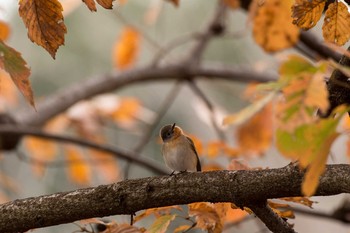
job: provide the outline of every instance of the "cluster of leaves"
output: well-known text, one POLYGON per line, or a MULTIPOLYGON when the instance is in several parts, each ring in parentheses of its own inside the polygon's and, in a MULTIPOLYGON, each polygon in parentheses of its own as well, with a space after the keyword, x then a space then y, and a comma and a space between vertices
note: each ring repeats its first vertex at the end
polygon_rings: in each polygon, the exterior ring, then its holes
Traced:
MULTIPOLYGON (((214 233, 218 233, 222 232, 225 224, 237 224, 253 212, 246 208, 242 210, 230 203, 215 203, 215 204, 203 202, 189 204, 186 211, 182 206, 172 206, 149 209, 141 212, 133 218, 133 226, 125 223, 121 224, 114 222, 105 223, 97 219, 91 219, 79 221, 80 228, 86 232, 94 232, 88 230, 88 225, 97 224, 104 226, 104 233, 108 233, 125 232, 139 233, 143 232, 150 233, 161 233, 168 232, 170 227, 173 227, 172 232, 176 233, 181 232, 186 232, 192 229, 199 229, 214 233), (151 217, 156 218, 148 229, 135 227, 140 221, 151 217), (180 223, 186 222, 182 225, 176 226, 171 226, 171 223, 178 218, 180 223)), ((302 197, 298 197, 296 198, 285 198, 275 202, 270 201, 269 204, 277 214, 285 218, 294 218, 294 215, 292 211, 288 210, 289 206, 286 202, 292 202, 311 207, 314 202, 302 197)))
POLYGON ((318 185, 319 177, 324 170, 325 166, 332 144, 340 134, 336 129, 343 116, 347 114, 348 109, 342 106, 336 109, 330 117, 322 119, 317 114, 318 111, 326 111, 329 105, 328 98, 328 93, 323 78, 327 70, 327 63, 325 62, 315 65, 300 57, 294 56, 290 56, 288 60, 281 65, 279 81, 275 82, 256 86, 256 90, 260 93, 265 93, 268 89, 268 94, 260 94, 259 98, 250 106, 238 113, 228 116, 224 121, 225 124, 241 124, 244 119, 250 121, 255 114, 261 114, 267 106, 274 105, 274 111, 270 111, 274 115, 276 145, 280 152, 287 157, 298 161, 301 168, 307 170, 302 187, 302 190, 305 195, 310 196, 314 193, 318 185))

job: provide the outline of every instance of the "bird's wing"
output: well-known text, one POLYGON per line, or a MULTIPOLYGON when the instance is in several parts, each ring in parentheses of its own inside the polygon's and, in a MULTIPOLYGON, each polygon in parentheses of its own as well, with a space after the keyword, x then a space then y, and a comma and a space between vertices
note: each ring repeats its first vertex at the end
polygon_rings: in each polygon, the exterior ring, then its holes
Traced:
POLYGON ((201 171, 201 164, 199 159, 198 154, 194 145, 194 143, 192 139, 190 137, 186 136, 187 139, 190 143, 191 148, 195 154, 197 158, 197 171, 201 171))

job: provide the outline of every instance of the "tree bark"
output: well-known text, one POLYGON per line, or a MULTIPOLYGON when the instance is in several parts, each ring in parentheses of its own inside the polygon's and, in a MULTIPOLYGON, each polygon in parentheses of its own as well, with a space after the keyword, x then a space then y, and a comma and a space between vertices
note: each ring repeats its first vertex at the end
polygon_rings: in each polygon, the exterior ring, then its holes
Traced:
MULTIPOLYGON (((241 207, 254 205, 254 203, 261 203, 271 198, 301 196, 301 183, 304 175, 294 163, 285 167, 276 169, 252 170, 199 172, 179 174, 174 176, 162 176, 122 181, 118 183, 73 191, 18 200, 6 203, 0 206, 0 232, 22 232, 31 229, 72 222, 76 220, 113 215, 132 214, 140 210, 157 207, 186 204, 197 202, 232 202, 241 207)), ((336 195, 342 193, 350 193, 350 165, 327 165, 325 173, 321 176, 319 186, 315 195, 320 196, 336 195)))

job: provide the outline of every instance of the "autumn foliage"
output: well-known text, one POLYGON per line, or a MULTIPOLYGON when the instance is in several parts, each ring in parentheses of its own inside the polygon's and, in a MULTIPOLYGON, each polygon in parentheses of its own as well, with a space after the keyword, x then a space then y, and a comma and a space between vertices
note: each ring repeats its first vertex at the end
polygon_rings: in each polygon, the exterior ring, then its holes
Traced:
MULTIPOLYGON (((330 108, 330 94, 324 77, 329 77, 335 69, 340 70, 349 79, 349 68, 330 60, 323 60, 318 57, 314 60, 298 55, 290 54, 279 59, 278 78, 274 81, 262 83, 249 83, 243 98, 247 105, 239 111, 224 114, 220 119, 215 129, 229 132, 230 140, 220 135, 215 139, 206 139, 201 135, 186 132, 192 139, 202 162, 204 171, 217 170, 239 170, 262 169, 249 167, 246 162, 253 158, 265 156, 274 147, 281 156, 292 162, 297 162, 300 170, 305 171, 301 191, 304 197, 284 198, 274 201, 268 201, 268 206, 282 218, 294 218, 294 212, 288 209, 290 202, 312 207, 313 203, 309 198, 316 193, 320 177, 324 171, 335 141, 348 132, 350 121, 348 116, 349 108, 345 105, 340 105, 327 114, 330 108)), ((297 46, 302 32, 322 23, 322 33, 324 41, 332 44, 332 50, 343 51, 339 46, 345 45, 350 39, 350 21, 349 4, 340 1, 310 0, 253 0, 247 9, 249 29, 255 42, 265 52, 275 54, 297 46)), ((103 127, 107 125, 138 135, 140 122, 148 124, 160 121, 152 110, 144 105, 143 100, 130 96, 121 96, 111 93, 96 96, 74 104, 66 111, 46 122, 41 128, 45 133, 73 136, 101 145, 109 143, 108 135, 103 127)), ((113 222, 103 222, 97 219, 83 220, 77 224, 83 229, 92 224, 99 224, 105 227, 105 232, 166 232, 172 225, 184 219, 187 223, 174 226, 174 232, 185 232, 194 228, 210 232, 222 232, 226 224, 237 224, 251 214, 252 210, 243 206, 238 207, 233 203, 217 203, 199 202, 183 206, 172 206, 149 209, 136 213, 133 219, 134 223, 144 222, 151 219, 153 224, 146 228, 128 224, 113 222)), ((64 165, 67 179, 81 187, 90 186, 98 173, 100 180, 106 183, 117 182, 124 179, 122 167, 110 154, 96 149, 82 148, 73 143, 67 144, 39 137, 29 136, 24 138, 23 145, 30 155, 31 167, 34 174, 40 178, 47 172, 48 165, 56 163, 64 165)), ((64 9, 59 0, 20 0, 18 12, 27 30, 29 39, 46 50, 53 59, 65 41, 65 36, 69 31, 62 13, 64 9)), ((8 102, 14 103, 14 88, 6 82, 10 78, 29 104, 35 109, 35 100, 29 78, 31 71, 19 52, 7 45, 7 40, 12 31, 6 22, 0 22, 0 67, 6 72, 0 73, 2 94, 8 102)), ((120 72, 128 72, 136 68, 142 51, 142 43, 147 39, 138 27, 125 23, 111 46, 111 58, 115 71, 120 72)), ((83 0, 82 2, 89 11, 96 12, 99 6, 109 10, 113 8, 114 0, 83 0)), ((220 3, 232 13, 242 6, 242 1, 234 0, 221 0, 220 3)), ((181 10, 182 0, 168 0, 176 9, 181 10)), ((148 137, 151 143, 160 143, 156 138, 148 137)), ((348 157, 350 153, 350 138, 347 141, 348 157)), ((168 52, 161 47, 160 54, 168 52)), ((127 5, 128 1, 119 3, 127 5)), ((209 110, 215 109, 209 105, 209 110)))

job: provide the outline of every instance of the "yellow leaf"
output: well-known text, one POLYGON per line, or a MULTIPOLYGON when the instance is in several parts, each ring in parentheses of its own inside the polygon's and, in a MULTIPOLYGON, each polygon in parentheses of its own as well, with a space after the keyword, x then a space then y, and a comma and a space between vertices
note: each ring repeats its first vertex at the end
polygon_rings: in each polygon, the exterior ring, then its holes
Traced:
POLYGON ((171 221, 172 221, 175 219, 176 215, 164 215, 159 217, 158 217, 152 225, 149 230, 146 231, 146 233, 164 233, 166 232, 169 225, 171 221))
POLYGON ((325 14, 324 23, 322 28, 325 41, 334 43, 338 45, 344 45, 350 38, 350 28, 349 24, 350 20, 350 14, 346 5, 341 2, 335 1, 329 5, 327 10, 325 14))
POLYGON ((325 112, 328 110, 329 106, 328 93, 325 81, 324 82, 323 74, 319 73, 316 73, 312 78, 309 84, 305 94, 305 105, 308 107, 313 107, 317 108, 322 111, 320 112, 325 112))
POLYGON ((0 40, 5 41, 7 40, 10 34, 10 28, 7 23, 6 23, 2 21, 0 21, 0 40))
POLYGON ((239 127, 236 132, 238 145, 239 145, 241 153, 250 154, 257 154, 259 155, 264 153, 270 146, 272 142, 273 134, 272 108, 272 104, 268 104, 258 113, 248 121, 239 127))
POLYGON ((134 121, 141 108, 141 104, 139 100, 135 98, 124 98, 122 99, 121 99, 119 104, 115 110, 111 113, 113 119, 120 124, 126 124, 124 125, 130 124, 134 121))
POLYGON ((291 12, 292 0, 286 0, 283 1, 279 0, 265 0, 263 5, 258 8, 254 17, 253 35, 255 40, 265 51, 270 52, 274 52, 291 47, 298 41, 299 35, 299 31, 298 27, 292 24, 291 12))
POLYGON ((223 229, 223 226, 219 215, 213 206, 208 205, 207 203, 201 202, 199 203, 193 203, 188 205, 189 209, 189 215, 195 217, 197 223, 196 228, 199 228, 203 230, 207 230, 214 233, 221 233, 223 229))
POLYGON ((250 105, 239 112, 235 114, 230 115, 224 118, 223 123, 225 125, 239 125, 245 123, 252 117, 260 111, 276 97, 278 93, 277 91, 272 91, 267 95, 261 98, 250 105))
POLYGON ((318 186, 320 177, 324 171, 330 148, 334 141, 339 135, 338 133, 334 132, 333 134, 329 136, 329 138, 323 142, 316 156, 317 156, 310 164, 304 177, 302 185, 302 193, 306 196, 312 196, 315 192, 318 186))
POLYGON ((193 226, 187 225, 182 225, 178 227, 174 230, 174 233, 183 232, 185 232, 191 228, 193 226))
POLYGON ((171 211, 175 210, 179 210, 182 211, 182 209, 180 206, 174 205, 175 206, 170 206, 155 208, 147 209, 143 212, 140 214, 134 217, 134 222, 136 222, 149 216, 153 214, 154 214, 155 217, 159 217, 163 215, 170 215, 171 211))
POLYGON ((35 163, 35 160, 42 162, 49 162, 55 159, 56 155, 57 155, 58 149, 56 143, 50 140, 46 140, 41 138, 31 136, 25 138, 24 143, 27 149, 30 154, 30 157, 34 159, 34 162, 32 163, 32 167, 34 174, 38 176, 42 176, 45 170, 45 168, 42 164, 38 163, 35 163))
POLYGON ((100 233, 143 233, 144 231, 134 226, 132 226, 128 224, 123 224, 110 223, 106 224, 106 230, 100 233))
POLYGON ((19 3, 19 13, 28 30, 28 35, 31 40, 41 46, 48 51, 54 59, 59 46, 64 45, 64 36, 67 31, 66 27, 64 23, 62 14, 63 8, 58 0, 21 0, 19 3))
POLYGON ((119 69, 125 69, 131 67, 134 63, 138 54, 139 50, 140 42, 140 36, 137 30, 131 27, 126 27, 122 32, 120 37, 117 41, 114 47, 113 53, 114 63, 115 67, 119 69))
POLYGON ((90 184, 91 176, 91 168, 90 164, 86 161, 81 153, 75 148, 71 146, 67 146, 65 147, 66 153, 66 157, 68 161, 68 168, 67 166, 68 177, 74 182, 81 185, 88 185, 90 184))
POLYGON ((10 76, 13 81, 17 87, 29 103, 35 108, 33 93, 31 87, 29 79, 30 71, 20 53, 8 46, 0 40, 0 67, 6 71, 10 76))
POLYGON ((297 25, 299 27, 305 29, 309 29, 315 26, 316 24, 319 20, 322 15, 323 10, 325 5, 326 0, 315 0, 311 1, 307 0, 296 0, 293 6, 292 7, 292 17, 294 18, 293 23, 297 25))

